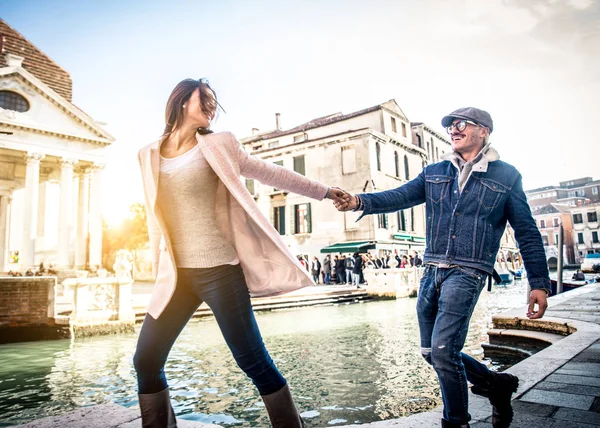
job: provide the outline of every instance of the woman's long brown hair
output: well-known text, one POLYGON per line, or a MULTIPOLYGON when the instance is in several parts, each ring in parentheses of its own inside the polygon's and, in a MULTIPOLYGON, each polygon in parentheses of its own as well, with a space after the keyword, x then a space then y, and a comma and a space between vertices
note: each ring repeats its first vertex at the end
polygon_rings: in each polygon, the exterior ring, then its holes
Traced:
MULTIPOLYGON (((213 120, 216 115, 217 109, 220 105, 217 101, 217 97, 215 92, 210 86, 206 79, 202 78, 197 80, 193 79, 186 79, 178 83, 172 92, 167 102, 165 113, 165 121, 166 125, 163 133, 163 137, 167 137, 181 126, 183 122, 183 106, 190 98, 196 88, 200 89, 200 103, 202 111, 209 121, 213 120)), ((213 132, 207 128, 199 128, 198 131, 201 135, 213 132)))

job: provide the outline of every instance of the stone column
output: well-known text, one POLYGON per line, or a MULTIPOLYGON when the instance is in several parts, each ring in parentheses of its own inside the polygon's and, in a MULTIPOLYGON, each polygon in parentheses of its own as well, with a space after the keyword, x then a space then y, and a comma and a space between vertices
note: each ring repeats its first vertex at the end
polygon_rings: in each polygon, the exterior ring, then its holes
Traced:
POLYGON ((10 233, 9 221, 10 213, 10 195, 7 194, 0 196, 0 272, 6 271, 6 266, 8 259, 8 237, 10 233))
POLYGON ((58 235, 58 268, 69 268, 69 242, 72 224, 72 193, 73 171, 74 166, 77 161, 72 159, 66 159, 62 158, 61 162, 60 197, 58 235))
POLYGON ((75 256, 77 249, 78 218, 79 206, 79 174, 74 173, 72 184, 72 188, 71 211, 72 209, 71 217, 72 221, 70 230, 71 229, 69 241, 69 262, 70 266, 75 266, 75 256))
POLYGON ((24 270, 33 267, 35 263, 34 257, 35 253, 35 242, 37 230, 38 204, 39 178, 40 162, 45 156, 38 153, 29 153, 25 156, 27 163, 26 169, 25 192, 25 199, 23 215, 23 236, 21 248, 19 255, 19 263, 24 270))
POLYGON ((87 248, 89 212, 89 190, 90 172, 89 168, 82 168, 79 180, 79 186, 78 207, 76 243, 75 262, 75 268, 84 268, 87 260, 87 248))
POLYGON ((90 215, 89 232, 90 236, 89 259, 90 267, 96 266, 101 267, 102 265, 102 204, 102 176, 104 165, 100 164, 93 164, 90 186, 90 215))

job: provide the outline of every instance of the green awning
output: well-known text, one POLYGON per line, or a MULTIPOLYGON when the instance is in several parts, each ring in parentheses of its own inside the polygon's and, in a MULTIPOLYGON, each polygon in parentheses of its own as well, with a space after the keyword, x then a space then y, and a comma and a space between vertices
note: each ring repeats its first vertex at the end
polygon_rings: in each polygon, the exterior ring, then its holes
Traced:
POLYGON ((401 233, 398 233, 394 234, 394 239, 403 240, 412 240, 412 235, 408 234, 401 233))
POLYGON ((423 237, 414 236, 413 239, 414 242, 419 243, 423 243, 425 242, 425 238, 423 237))
POLYGON ((370 249, 375 249, 375 243, 370 241, 361 241, 359 242, 345 242, 333 244, 329 246, 325 247, 321 249, 321 253, 344 253, 365 252, 370 249))

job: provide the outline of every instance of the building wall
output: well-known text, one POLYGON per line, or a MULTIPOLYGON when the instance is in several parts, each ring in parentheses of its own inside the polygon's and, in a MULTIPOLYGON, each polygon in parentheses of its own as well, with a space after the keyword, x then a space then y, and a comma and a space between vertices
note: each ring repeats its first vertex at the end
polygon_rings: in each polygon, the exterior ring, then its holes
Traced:
POLYGON ((558 240, 559 226, 556 224, 563 224, 563 244, 565 263, 572 264, 576 263, 575 250, 573 239, 573 227, 570 214, 568 213, 556 212, 558 213, 541 214, 533 215, 542 236, 545 247, 558 247, 558 240))
POLYGON ((0 328, 33 325, 49 324, 54 322, 54 293, 56 282, 56 277, 23 277, 19 278, 5 277, 0 282, 0 328))
POLYGON ((600 216, 600 204, 595 204, 591 205, 586 205, 579 207, 572 207, 570 214, 573 224, 573 240, 576 251, 576 258, 578 262, 582 261, 588 253, 600 253, 600 229, 598 219, 600 216), (580 237, 583 237, 583 243, 580 243, 580 237), (592 221, 595 213, 596 221, 592 221), (591 214, 592 218, 588 217, 588 214, 591 214))

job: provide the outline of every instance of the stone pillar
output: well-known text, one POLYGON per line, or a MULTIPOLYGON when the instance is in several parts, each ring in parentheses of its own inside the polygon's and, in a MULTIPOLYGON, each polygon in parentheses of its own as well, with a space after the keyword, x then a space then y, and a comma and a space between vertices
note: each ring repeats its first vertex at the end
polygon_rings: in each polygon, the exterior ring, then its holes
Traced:
POLYGON ((22 268, 26 269, 34 267, 35 243, 37 228, 38 206, 39 176, 40 162, 45 156, 38 153, 28 153, 26 156, 27 165, 26 169, 25 192, 25 199, 23 215, 23 236, 21 249, 19 255, 19 262, 22 268))
POLYGON ((0 198, 0 272, 6 271, 6 266, 8 259, 8 237, 10 233, 9 223, 10 211, 10 195, 2 195, 0 198))
POLYGON ((102 176, 104 165, 100 164, 93 164, 90 186, 90 211, 89 232, 90 236, 89 259, 90 267, 96 266, 101 267, 102 265, 102 204, 102 176))
POLYGON ((75 256, 77 249, 78 224, 79 200, 79 174, 74 174, 72 185, 72 189, 71 210, 72 208, 71 219, 72 219, 70 236, 69 241, 69 262, 70 266, 75 266, 75 256))
POLYGON ((89 225, 89 189, 90 173, 89 168, 83 168, 79 178, 79 186, 78 207, 76 243, 75 262, 75 268, 84 268, 87 260, 87 244, 89 225))
POLYGON ((73 171, 74 166, 77 161, 72 159, 61 159, 61 166, 60 193, 58 236, 58 268, 65 268, 69 267, 69 245, 72 223, 72 193, 73 171))

